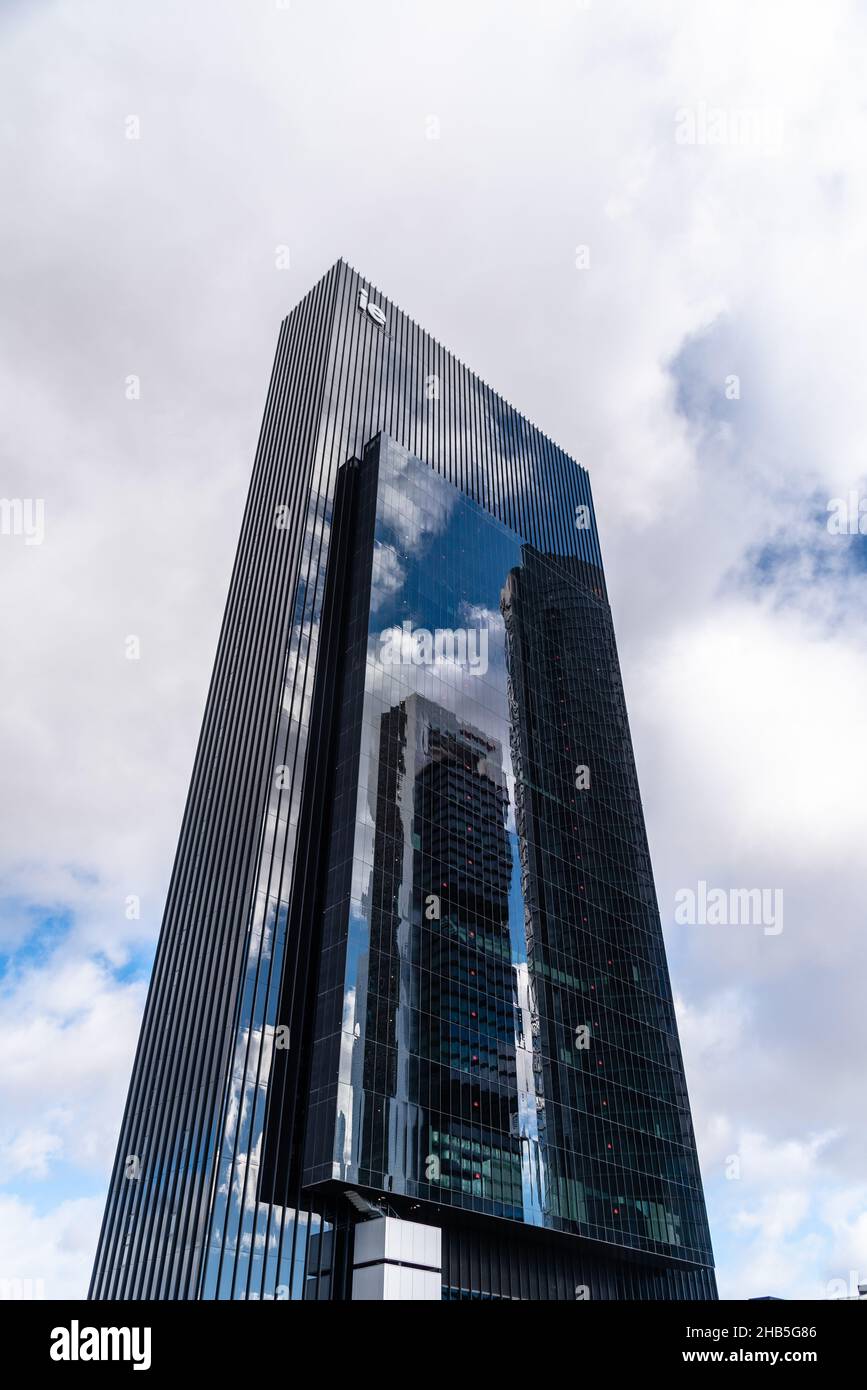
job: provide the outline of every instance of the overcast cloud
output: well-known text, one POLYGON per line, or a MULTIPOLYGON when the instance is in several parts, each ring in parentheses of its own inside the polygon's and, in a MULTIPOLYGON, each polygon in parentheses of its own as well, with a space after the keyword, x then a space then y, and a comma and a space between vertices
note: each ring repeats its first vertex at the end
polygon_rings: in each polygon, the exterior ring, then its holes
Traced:
POLYGON ((0 495, 45 500, 44 543, 0 534, 3 650, 0 1058, 0 1277, 42 1279, 47 1296, 84 1295, 281 317, 341 254, 591 471, 701 1154, 722 1295, 822 1296, 830 1279, 867 1278, 867 1193, 863 1067, 866 978, 861 863, 867 841, 867 540, 827 532, 827 502, 865 485, 867 14, 857 3, 555 0, 532 6, 510 0, 254 0, 249 3, 73 0, 0 10, 0 278, 0 495), (674 893, 698 885, 784 889, 784 931, 675 924, 674 893))

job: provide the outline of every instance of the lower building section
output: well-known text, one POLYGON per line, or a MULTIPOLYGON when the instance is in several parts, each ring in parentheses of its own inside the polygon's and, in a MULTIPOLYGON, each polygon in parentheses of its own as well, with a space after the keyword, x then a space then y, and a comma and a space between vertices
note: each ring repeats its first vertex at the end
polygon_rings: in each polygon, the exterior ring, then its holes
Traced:
POLYGON ((459 1215, 449 1210, 401 1201, 377 1206, 353 1190, 330 1189, 322 1204, 334 1219, 333 1232, 310 1247, 317 1269, 307 1270, 305 1298, 344 1301, 704 1301, 718 1298, 713 1268, 687 1262, 657 1260, 603 1249, 593 1242, 540 1229, 518 1228, 513 1223, 459 1215))
POLYGON ((595 1252, 576 1239, 558 1241, 543 1233, 538 1239, 522 1235, 516 1237, 499 1230, 467 1229, 454 1226, 443 1229, 443 1300, 575 1301, 614 1300, 647 1301, 715 1300, 717 1295, 714 1271, 710 1267, 634 1262, 595 1252))
POLYGON ((442 1301, 442 1277, 441 1232, 435 1227, 384 1216, 360 1223, 355 1230, 353 1261, 352 1301, 442 1301))

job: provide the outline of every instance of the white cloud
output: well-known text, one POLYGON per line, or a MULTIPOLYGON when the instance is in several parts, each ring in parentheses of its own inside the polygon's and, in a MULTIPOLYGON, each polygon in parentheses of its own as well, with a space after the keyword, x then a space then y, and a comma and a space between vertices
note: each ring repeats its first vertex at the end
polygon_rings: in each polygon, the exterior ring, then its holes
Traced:
POLYGON ((103 1195, 62 1202, 43 1214, 38 1214, 33 1207, 13 1196, 0 1194, 0 1289, 3 1297, 36 1297, 50 1299, 84 1299, 87 1293, 102 1213, 103 1195))
POLYGON ((120 1102, 129 1077, 144 995, 143 983, 118 984, 114 976, 95 961, 68 957, 60 950, 39 966, 27 968, 0 992, 0 1053, 4 1060, 0 1081, 0 1182, 18 1175, 38 1180, 48 1176, 55 1161, 62 1159, 90 1173, 105 1175, 112 1164, 120 1121, 120 1102))

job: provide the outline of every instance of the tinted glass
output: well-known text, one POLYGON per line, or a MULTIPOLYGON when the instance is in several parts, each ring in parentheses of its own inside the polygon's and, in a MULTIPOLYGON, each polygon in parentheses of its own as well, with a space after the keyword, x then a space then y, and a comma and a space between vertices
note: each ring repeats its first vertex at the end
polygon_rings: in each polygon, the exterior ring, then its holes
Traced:
POLYGON ((540 553, 392 440, 382 436, 367 451, 359 472, 335 795, 335 825, 326 902, 307 1177, 337 1179, 669 1255, 705 1258, 709 1248, 691 1127, 611 622, 598 567, 575 555, 540 553))

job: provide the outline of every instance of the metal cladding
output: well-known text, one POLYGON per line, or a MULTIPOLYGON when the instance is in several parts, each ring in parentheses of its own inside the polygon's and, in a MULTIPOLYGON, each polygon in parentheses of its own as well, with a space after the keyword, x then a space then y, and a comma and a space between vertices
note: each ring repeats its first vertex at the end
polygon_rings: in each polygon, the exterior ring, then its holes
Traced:
MULTIPOLYGON (((443 1227, 443 1297, 574 1298, 576 1285, 621 1298, 715 1297, 712 1259, 589 485, 585 471, 342 261, 283 320, 96 1258, 91 1299, 348 1299, 353 1283, 352 1233, 362 1204, 387 1193, 397 1216, 443 1227), (391 1172, 398 1123, 347 1137, 332 1101, 339 1088, 337 1051, 349 970, 338 878, 352 858, 353 797, 367 794, 357 773, 364 703, 365 647, 374 637, 371 559, 380 540, 386 461, 413 473, 420 496, 454 492, 469 552, 490 545, 501 557, 495 615, 509 654, 508 689, 515 725, 496 738, 432 699, 399 694, 378 720, 375 744, 383 759, 413 755, 413 794, 425 797, 432 840, 458 850, 443 798, 458 782, 484 821, 485 854, 499 876, 494 890, 473 897, 473 932, 497 914, 498 965, 489 975, 496 999, 507 1000, 516 971, 551 1002, 568 974, 570 999, 581 990, 543 906, 547 890, 571 891, 550 845, 538 847, 551 818, 542 791, 560 764, 527 734, 537 702, 561 701, 604 722, 588 746, 603 762, 616 744, 612 822, 603 798, 587 844, 602 858, 621 836, 620 895, 642 905, 634 936, 654 983, 619 980, 609 1011, 625 1020, 610 1056, 665 1068, 664 1101, 674 1134, 670 1172, 651 1173, 647 1181, 684 1186, 684 1205, 674 1217, 661 1199, 630 1198, 631 1232, 602 1231, 605 1185, 593 1187, 590 1152, 575 1166, 578 1081, 555 1070, 563 1042, 552 1014, 527 1031, 527 1056, 538 1054, 536 1089, 550 1113, 533 1123, 534 1159, 510 1157, 527 1138, 513 1120, 522 1086, 520 1050, 483 1092, 498 1144, 484 1159, 509 1189, 502 1205, 479 1167, 466 1177, 453 1156, 469 1130, 436 1131, 439 1195, 407 1166, 391 1172), (563 689, 537 627, 557 610, 556 643, 585 643, 594 660, 574 667, 563 689), (509 872, 522 878, 523 960, 509 959, 509 872), (650 990, 652 1047, 640 1039, 639 989, 650 990), (479 776, 448 771, 472 754, 485 766, 479 776), (547 1172, 528 1196, 532 1165, 547 1172), (509 812, 509 778, 522 767, 509 812)), ((654 1164, 670 1137, 641 1108, 651 1082, 640 1082, 628 1121, 648 1141, 630 1146, 630 1163, 654 1164)), ((358 1080, 368 1110, 381 1083, 390 1107, 428 1107, 421 1144, 429 1146, 434 1106, 417 1084, 358 1080)), ((411 948, 446 989, 469 962, 418 929, 411 948)), ((393 811, 384 779, 371 902, 389 893, 393 811)), ((371 1025, 359 1045, 359 1078, 378 1048, 408 1047, 386 1019, 371 1025)), ((508 1053, 515 1030, 500 1007, 489 1051, 508 1053)), ((433 1055, 442 1046, 430 1021, 420 1043, 432 1067, 462 1065, 433 1055)), ((406 823, 417 857, 417 890, 430 859, 429 843, 406 823)), ((472 1094, 453 1076, 450 1096, 472 1094)))

